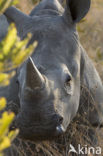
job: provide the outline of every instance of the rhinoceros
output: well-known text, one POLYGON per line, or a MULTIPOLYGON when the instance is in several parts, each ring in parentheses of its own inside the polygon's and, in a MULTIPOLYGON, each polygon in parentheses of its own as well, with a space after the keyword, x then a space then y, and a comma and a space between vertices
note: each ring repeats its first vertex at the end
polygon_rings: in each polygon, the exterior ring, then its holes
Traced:
POLYGON ((95 102, 96 109, 89 111, 89 119, 90 123, 94 126, 98 126, 102 125, 103 121, 103 87, 102 82, 98 73, 95 67, 82 46, 80 42, 76 28, 77 23, 86 15, 89 10, 90 6, 90 0, 67 0, 65 10, 62 6, 58 0, 42 0, 32 11, 29 16, 23 13, 15 7, 11 7, 6 10, 4 14, 9 22, 15 22, 18 33, 21 39, 24 39, 28 33, 32 33, 32 37, 28 45, 29 45, 36 41, 38 42, 38 46, 28 59, 18 68, 15 77, 11 80, 11 84, 6 88, 2 88, 0 92, 2 97, 3 94, 7 97, 8 103, 12 100, 12 104, 16 103, 19 107, 19 111, 16 115, 15 126, 19 128, 20 132, 19 136, 22 138, 32 140, 38 140, 51 139, 64 133, 70 123, 76 115, 80 104, 80 100, 81 84, 87 87, 90 92, 95 102))
POLYGON ((1 15, 0 18, 0 41, 4 38, 7 32, 8 27, 9 25, 5 16, 3 15, 1 15))

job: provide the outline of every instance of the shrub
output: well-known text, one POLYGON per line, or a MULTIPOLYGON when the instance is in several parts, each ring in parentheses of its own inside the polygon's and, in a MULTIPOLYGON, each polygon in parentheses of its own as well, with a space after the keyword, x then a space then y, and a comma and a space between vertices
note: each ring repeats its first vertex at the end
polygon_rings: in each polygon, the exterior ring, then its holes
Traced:
MULTIPOLYGON (((2 41, 0 44, 0 86, 6 86, 10 84, 10 80, 15 74, 14 70, 13 69, 17 68, 31 53, 36 46, 37 45, 36 41, 32 46, 31 44, 28 48, 26 47, 28 42, 30 38, 30 35, 25 39, 21 41, 20 40, 17 35, 17 31, 14 24, 12 24, 9 28, 8 32, 6 36, 2 41), (12 71, 8 73, 7 71, 12 71)), ((11 145, 11 143, 18 133, 18 130, 12 131, 9 132, 9 128, 15 116, 13 112, 9 113, 11 112, 3 111, 5 112, 1 113, 3 110, 6 106, 6 102, 7 104, 5 97, 0 97, 0 114, 1 114, 0 119, 0 156, 1 156, 3 155, 3 151, 11 145)), ((0 3, 0 14, 2 14, 5 10, 8 7, 13 4, 15 4, 18 2, 15 0, 1 0, 0 3)))

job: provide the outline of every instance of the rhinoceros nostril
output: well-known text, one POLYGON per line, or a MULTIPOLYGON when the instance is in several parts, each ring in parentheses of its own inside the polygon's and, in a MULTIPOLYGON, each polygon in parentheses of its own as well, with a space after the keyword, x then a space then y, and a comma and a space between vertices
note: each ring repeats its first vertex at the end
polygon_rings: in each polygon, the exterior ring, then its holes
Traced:
POLYGON ((61 115, 57 114, 56 113, 53 117, 53 118, 58 124, 62 124, 63 122, 63 117, 61 115))

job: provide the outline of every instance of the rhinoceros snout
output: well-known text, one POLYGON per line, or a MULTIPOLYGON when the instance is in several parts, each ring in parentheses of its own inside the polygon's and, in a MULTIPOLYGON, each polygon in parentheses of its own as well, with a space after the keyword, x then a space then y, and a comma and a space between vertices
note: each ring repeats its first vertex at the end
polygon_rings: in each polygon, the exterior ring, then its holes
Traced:
POLYGON ((63 126, 61 125, 60 125, 56 127, 56 136, 61 135, 65 132, 65 130, 63 126))
POLYGON ((40 120, 36 121, 35 122, 35 118, 34 121, 30 121, 30 119, 23 119, 22 114, 19 114, 16 119, 15 121, 15 125, 12 126, 11 129, 19 128, 20 132, 19 133, 19 137, 22 138, 28 139, 31 140, 45 140, 52 139, 57 136, 57 137, 63 134, 65 131, 62 125, 63 121, 63 117, 61 115, 55 114, 51 116, 51 120, 50 121, 49 117, 45 120, 44 121, 44 122, 40 120))

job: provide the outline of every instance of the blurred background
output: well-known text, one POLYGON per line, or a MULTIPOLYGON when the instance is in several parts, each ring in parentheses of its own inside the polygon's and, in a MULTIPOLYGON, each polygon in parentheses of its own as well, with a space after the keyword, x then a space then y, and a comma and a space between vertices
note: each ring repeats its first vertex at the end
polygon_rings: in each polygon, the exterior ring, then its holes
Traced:
MULTIPOLYGON (((92 60, 95 65, 96 68, 100 75, 103 81, 103 0, 91 0, 92 3, 91 6, 90 10, 88 14, 85 18, 85 19, 80 22, 77 26, 78 32, 79 32, 80 40, 82 44, 89 56, 92 60)), ((40 0, 21 0, 18 6, 17 7, 21 8, 19 9, 26 13, 29 14, 32 9, 33 8, 34 8, 36 4, 40 2, 40 0)), ((103 127, 100 131, 100 144, 102 147, 103 149, 103 127)), ((63 4, 65 7, 65 1, 67 0, 63 0, 63 4)))
MULTIPOLYGON (((96 68, 100 75, 103 81, 103 32, 102 28, 103 24, 103 16, 102 18, 103 12, 103 0, 91 0, 92 2, 91 8, 87 16, 77 25, 77 29, 79 33, 80 39, 81 42, 84 48, 86 49, 87 53, 92 60, 95 65, 96 68)), ((34 8, 36 4, 40 2, 40 0, 18 0, 19 2, 19 4, 17 6, 20 10, 27 14, 29 14, 33 8, 34 8)), ((57 144, 49 144, 49 142, 45 143, 44 142, 43 146, 39 147, 42 149, 44 148, 44 143, 45 145, 47 151, 47 146, 51 151, 51 149, 57 154, 54 154, 58 156, 61 154, 59 153, 58 155, 57 147, 60 152, 59 146, 53 146, 57 144), (49 147, 50 145, 50 149, 49 147)), ((103 151, 103 128, 101 129, 95 129, 98 131, 100 140, 99 139, 99 144, 102 148, 103 151)), ((63 147, 65 147, 64 144, 64 139, 66 144, 67 145, 67 141, 68 136, 70 137, 67 131, 67 134, 63 140, 62 145, 63 143, 63 147)), ((78 130, 76 137, 80 135, 80 133, 78 130), (79 135, 78 133, 79 132, 79 135)), ((63 5, 65 6, 65 1, 67 0, 60 0, 63 1, 63 5)), ((75 130, 75 123, 73 126, 75 130)), ((67 150, 67 146, 66 147, 66 152, 67 150)), ((21 146, 21 150, 22 152, 22 148, 21 146)), ((61 147, 61 151, 63 151, 62 149, 61 147)), ((16 31, 15 28, 14 31, 16 31)), ((77 138, 79 141, 78 137, 77 138)), ((1 68, 1 64, 0 66, 1 68)), ((12 31, 12 28, 11 29, 12 31)), ((86 136, 87 138, 87 135, 86 136)), ((37 151, 38 153, 38 150, 37 151)))
MULTIPOLYGON (((102 79, 103 79, 103 16, 102 18, 103 12, 103 0, 92 0, 92 3, 91 8, 88 14, 83 21, 80 22, 77 27, 79 33, 80 39, 81 42, 83 46, 86 50, 88 54, 94 62, 96 67, 99 72, 102 79)), ((40 2, 40 0, 20 0, 19 3, 19 5, 17 7, 21 8, 19 9, 28 14, 29 14, 32 9, 33 8, 34 8, 36 4, 40 2)), ((63 2, 65 6, 65 0, 63 2)))

